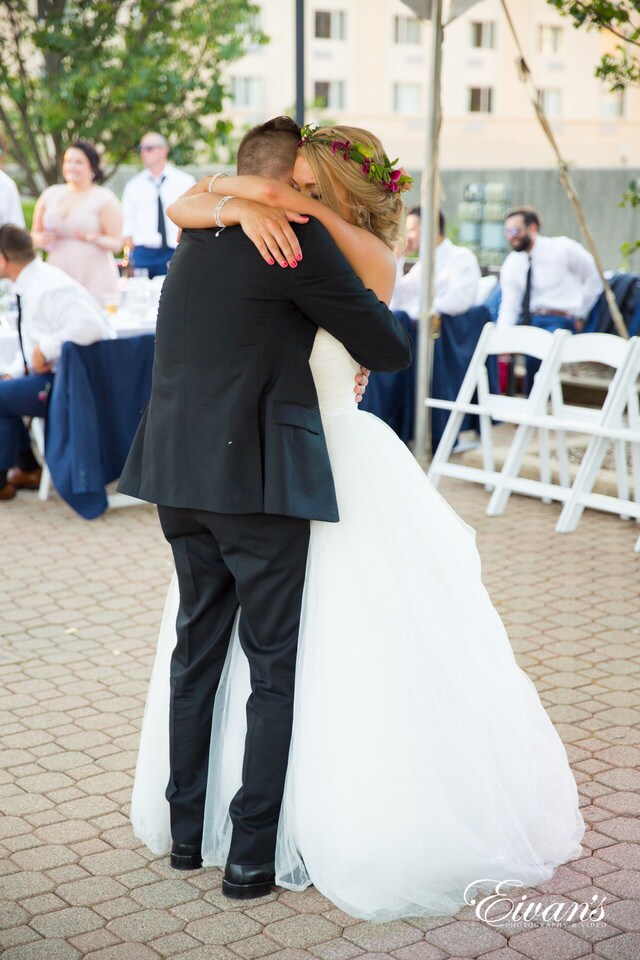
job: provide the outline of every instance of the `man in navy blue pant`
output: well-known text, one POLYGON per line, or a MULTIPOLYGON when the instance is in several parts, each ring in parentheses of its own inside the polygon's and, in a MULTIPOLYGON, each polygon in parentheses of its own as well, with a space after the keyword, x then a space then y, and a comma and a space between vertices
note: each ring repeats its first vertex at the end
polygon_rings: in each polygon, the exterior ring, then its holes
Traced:
POLYGON ((59 269, 44 263, 36 257, 30 233, 21 228, 8 223, 0 228, 0 278, 13 281, 18 307, 18 329, 19 349, 13 363, 0 380, 0 500, 11 500, 19 489, 38 489, 41 471, 31 451, 29 436, 22 418, 45 416, 47 397, 53 382, 56 364, 65 340, 85 344, 112 337, 111 330, 97 303, 87 290, 59 269))

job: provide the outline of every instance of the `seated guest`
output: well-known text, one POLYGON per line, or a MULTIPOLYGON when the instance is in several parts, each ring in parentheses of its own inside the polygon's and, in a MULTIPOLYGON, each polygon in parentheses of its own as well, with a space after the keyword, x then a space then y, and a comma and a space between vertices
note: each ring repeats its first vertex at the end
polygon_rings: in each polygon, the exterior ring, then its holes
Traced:
POLYGON ((10 224, 0 227, 0 278, 13 281, 18 304, 18 329, 20 348, 13 365, 0 381, 0 500, 13 499, 17 489, 38 489, 41 472, 31 450, 29 438, 21 417, 43 417, 46 411, 46 398, 53 382, 56 364, 65 340, 85 345, 111 336, 111 330, 95 300, 86 289, 61 270, 36 258, 31 235, 25 230, 10 224))
MULTIPOLYGON (((441 211, 439 217, 439 235, 437 241, 435 255, 435 293, 432 310, 437 314, 456 315, 464 313, 474 305, 481 273, 477 259, 471 250, 465 247, 455 245, 445 236, 446 220, 441 211)), ((422 282, 422 264, 420 260, 403 276, 398 276, 390 306, 392 310, 403 310, 415 319, 419 313, 422 282)), ((415 232, 409 218, 419 213, 419 208, 414 208, 407 217, 407 231, 415 232)))

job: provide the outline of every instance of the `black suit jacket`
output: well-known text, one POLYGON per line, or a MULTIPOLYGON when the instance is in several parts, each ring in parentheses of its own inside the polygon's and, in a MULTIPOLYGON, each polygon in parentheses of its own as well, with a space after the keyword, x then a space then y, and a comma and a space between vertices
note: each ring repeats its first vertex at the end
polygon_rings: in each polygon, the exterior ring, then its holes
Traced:
POLYGON ((295 269, 268 265, 238 226, 217 234, 214 230, 185 231, 165 279, 159 308, 152 390, 119 484, 122 492, 162 505, 236 514, 267 513, 330 521, 339 520, 331 469, 309 359, 318 325, 340 340, 358 362, 375 370, 395 371, 409 365, 412 350, 410 339, 388 308, 363 286, 320 222, 311 219, 308 224, 294 226, 303 247, 304 258, 295 269))

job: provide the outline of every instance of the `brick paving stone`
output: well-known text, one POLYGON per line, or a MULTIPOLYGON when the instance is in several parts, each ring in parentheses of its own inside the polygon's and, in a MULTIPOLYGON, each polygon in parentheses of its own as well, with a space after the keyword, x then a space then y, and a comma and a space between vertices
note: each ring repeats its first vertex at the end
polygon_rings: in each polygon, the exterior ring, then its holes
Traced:
POLYGON ((10 948, 4 952, 2 960, 80 960, 81 955, 79 951, 62 939, 55 940, 47 939, 10 948))
POLYGON ((411 945, 394 951, 392 955, 399 960, 446 960, 448 955, 443 952, 430 943, 423 941, 411 945))
POLYGON ((637 960, 640 956, 640 933, 624 933, 598 944, 596 954, 598 956, 606 958, 606 960, 637 960))
MULTIPOLYGON (((6 895, 39 921, 70 909, 91 909, 103 926, 71 937, 64 947, 99 960, 144 960, 175 955, 178 960, 252 960, 252 952, 272 947, 265 960, 350 960, 354 956, 391 955, 397 960, 430 960, 431 955, 517 960, 528 955, 515 948, 519 936, 560 932, 577 938, 584 954, 634 950, 633 911, 638 901, 637 818, 640 814, 640 731, 632 727, 640 698, 640 604, 637 600, 637 562, 628 526, 589 510, 570 539, 555 536, 547 508, 529 498, 512 497, 505 517, 486 518, 486 493, 473 485, 445 480, 442 490, 462 516, 477 527, 485 582, 508 627, 516 657, 539 688, 573 764, 589 834, 583 854, 531 895, 548 902, 605 894, 605 920, 593 925, 574 923, 558 928, 490 928, 477 923, 466 906, 454 917, 403 920, 415 940, 406 945, 357 944, 342 934, 369 926, 381 932, 387 925, 367 925, 341 912, 311 888, 301 894, 282 891, 262 900, 236 903, 221 896, 219 870, 199 871, 200 877, 176 879, 164 858, 155 858, 132 837, 128 820, 130 788, 158 623, 172 563, 152 508, 111 512, 93 524, 83 523, 55 498, 44 505, 22 495, 0 513, 0 536, 18 522, 29 551, 16 558, 0 599, 0 619, 7 619, 13 634, 0 627, 0 653, 7 696, 0 695, 0 733, 5 751, 0 761, 0 855, 7 840, 0 873, 9 884, 6 895), (325 943, 283 949, 261 928, 289 920, 315 923, 319 919, 335 926, 325 943), (124 918, 130 924, 153 910, 181 926, 147 942, 107 943, 119 934, 103 927, 124 918), (470 928, 501 938, 498 946, 463 941, 453 953, 430 940, 470 928), (29 857, 49 847, 66 847, 75 857, 70 863, 28 870, 29 857), (215 922, 229 931, 220 943, 201 942, 183 927, 215 922), (194 899, 171 904, 171 889, 188 891, 194 899), (88 858, 117 856, 97 867, 88 858), (16 780, 41 791, 26 793, 16 780), (247 920, 257 927, 236 932, 247 920), (28 857, 23 865, 5 857, 28 857), (610 575, 605 582, 599 573, 605 566, 610 575)), ((23 921, 0 933, 3 950, 44 945, 35 956, 53 960, 58 938, 39 942, 37 932, 23 921)))
POLYGON ((41 938, 30 926, 24 925, 10 927, 0 931, 0 956, 5 957, 5 952, 8 948, 25 944, 41 940, 41 938))
POLYGON ((321 960, 349 960, 364 953, 359 947, 342 938, 337 938, 314 946, 310 948, 310 952, 321 960))
POLYGON ((51 844, 66 844, 95 837, 100 832, 99 828, 85 821, 79 820, 64 820, 38 827, 34 832, 34 836, 44 843, 51 844))
POLYGON ((422 939, 421 935, 415 927, 401 920, 384 923, 363 922, 345 929, 344 937, 358 946, 369 951, 381 950, 386 951, 396 950, 422 939))
POLYGON ((517 934, 510 938, 509 946, 532 960, 575 960, 585 955, 585 941, 560 928, 541 927, 537 930, 517 934))
POLYGON ((599 806, 609 811, 623 815, 640 815, 640 793, 621 792, 616 794, 609 794, 594 801, 599 806))
POLYGON ((132 851, 109 850, 109 851, 87 856, 80 861, 80 865, 89 872, 95 875, 101 875, 108 876, 136 870, 143 867, 145 862, 138 854, 132 851))
POLYGON ((291 891, 284 890, 279 897, 280 902, 293 907, 298 913, 321 913, 332 908, 333 904, 316 889, 311 886, 298 893, 291 891))
MULTIPOLYGON (((262 924, 266 924, 292 916, 297 912, 281 901, 277 900, 250 907, 245 910, 246 915, 262 924)), ((335 920, 327 912, 325 915, 327 919, 339 924, 339 920, 335 920)))
POLYGON ((458 956, 472 955, 476 953, 488 952, 507 945, 507 940, 503 935, 479 921, 458 921, 425 933, 424 937, 426 941, 445 951, 458 956))
POLYGON ((82 960, 160 960, 161 955, 151 948, 146 945, 138 943, 121 943, 88 953, 82 960))
POLYGON ((605 915, 607 920, 614 926, 625 932, 640 931, 640 903, 637 899, 636 900, 620 901, 605 907, 605 915))
POLYGON ((184 933, 179 932, 152 941, 150 945, 153 949, 163 957, 172 958, 183 954, 187 951, 195 947, 199 946, 198 942, 191 937, 184 933))
POLYGON ((107 928, 127 942, 145 942, 182 929, 184 925, 183 921, 167 911, 157 910, 143 910, 131 915, 117 918, 109 922, 107 928))
POLYGON ((640 875, 637 871, 624 870, 604 875, 598 878, 598 883, 603 889, 620 898, 640 899, 640 875))
POLYGON ((67 939, 75 935, 96 929, 104 925, 104 920, 87 907, 69 907, 64 909, 33 917, 30 924, 35 930, 47 939, 57 938, 67 939))
POLYGON ((334 938, 341 933, 341 928, 322 917, 306 913, 300 915, 281 920, 268 924, 265 928, 265 933, 283 947, 306 948, 334 938))
MULTIPOLYGON (((194 901, 178 905, 172 908, 172 912, 187 922, 193 920, 214 916, 220 912, 216 907, 204 900, 199 899, 194 901)), ((250 911, 246 910, 247 915, 251 915, 250 911)))
POLYGON ((93 951, 111 946, 115 944, 121 943, 118 937, 105 928, 95 930, 69 938, 68 942, 73 946, 80 951, 83 957, 93 951))
POLYGON ((234 942, 228 944, 228 948, 245 960, 257 960, 274 952, 274 941, 267 936, 260 934, 253 936, 234 942))
POLYGON ((24 872, 17 875, 13 875, 0 879, 0 898, 20 900, 25 897, 52 892, 55 888, 55 882, 40 872, 24 872))
POLYGON ((0 929, 6 929, 29 921, 29 913, 18 904, 5 901, 0 903, 0 929))
POLYGON ((166 907, 171 907, 199 898, 199 893, 191 885, 181 880, 167 880, 151 884, 132 892, 133 899, 144 906, 162 909, 166 907))
POLYGON ((261 933, 261 925, 243 914, 238 912, 228 912, 226 913, 219 913, 211 917, 193 921, 187 924, 184 931, 196 939, 207 944, 223 945, 261 933))
POLYGON ((97 904, 127 894, 127 888, 112 878, 101 876, 91 876, 60 885, 56 891, 57 895, 62 898, 70 905, 86 905, 97 904))

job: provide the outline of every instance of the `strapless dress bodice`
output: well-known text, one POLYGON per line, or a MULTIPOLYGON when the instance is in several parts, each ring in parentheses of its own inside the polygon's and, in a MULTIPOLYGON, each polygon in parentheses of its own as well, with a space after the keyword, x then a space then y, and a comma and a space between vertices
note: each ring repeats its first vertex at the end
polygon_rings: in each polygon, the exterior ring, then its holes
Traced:
POLYGON ((358 409, 354 394, 354 378, 359 369, 359 365, 350 355, 341 343, 325 330, 320 328, 316 335, 310 359, 310 364, 317 392, 321 412, 323 416, 332 416, 340 414, 356 413, 358 409))

